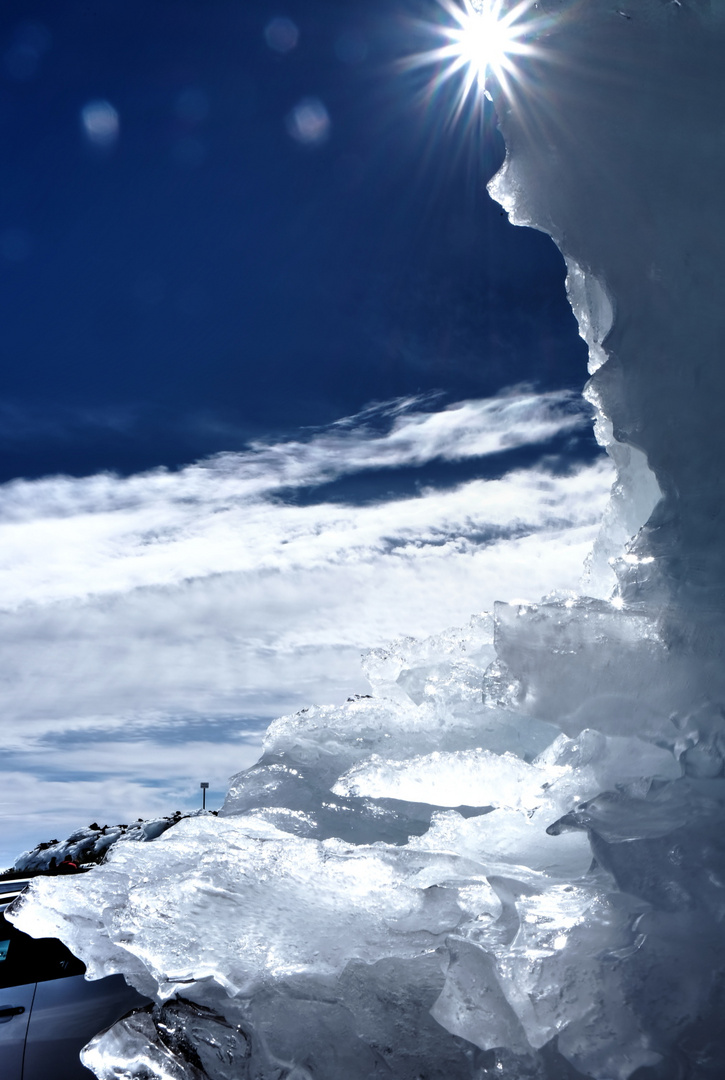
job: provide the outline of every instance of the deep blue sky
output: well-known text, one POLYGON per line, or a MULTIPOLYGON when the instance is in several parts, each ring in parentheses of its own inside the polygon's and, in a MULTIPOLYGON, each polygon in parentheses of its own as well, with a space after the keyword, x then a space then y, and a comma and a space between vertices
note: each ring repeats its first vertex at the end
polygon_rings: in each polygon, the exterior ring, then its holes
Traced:
POLYGON ((126 473, 158 465, 176 466, 215 452, 241 448, 250 438, 329 423, 370 403, 399 396, 443 390, 446 400, 486 396, 525 380, 540 389, 582 386, 586 355, 565 297, 563 261, 547 236, 512 226, 484 189, 501 160, 502 146, 490 114, 476 137, 448 128, 446 95, 422 100, 420 76, 402 76, 393 63, 415 42, 410 17, 435 14, 433 5, 409 0, 66 0, 11 2, 0 9, 0 478, 61 472, 82 475, 106 468, 126 473), (324 103, 330 118, 329 138, 317 145, 302 145, 290 135, 288 117, 300 101, 311 96, 324 103), (93 147, 82 130, 81 110, 97 99, 117 109, 121 131, 113 147, 93 147), (289 17, 300 30, 297 47, 283 55, 268 45, 264 31, 274 17, 289 17))

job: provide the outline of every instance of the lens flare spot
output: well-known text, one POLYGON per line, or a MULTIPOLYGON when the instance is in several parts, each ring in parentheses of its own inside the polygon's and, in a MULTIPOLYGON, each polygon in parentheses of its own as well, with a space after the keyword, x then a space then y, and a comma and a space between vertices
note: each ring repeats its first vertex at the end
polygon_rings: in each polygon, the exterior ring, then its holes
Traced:
POLYGON ((293 21, 284 17, 275 17, 265 27, 264 35, 268 46, 273 50, 281 54, 286 54, 295 49, 299 41, 299 29, 293 21))
POLYGON ((300 101, 287 117, 286 123, 289 134, 298 142, 308 145, 318 145, 324 143, 330 135, 330 118, 325 106, 319 99, 310 97, 300 101))
POLYGON ((102 149, 111 149, 118 140, 120 127, 118 111, 106 100, 94 100, 85 105, 81 112, 81 124, 86 137, 91 144, 102 149))

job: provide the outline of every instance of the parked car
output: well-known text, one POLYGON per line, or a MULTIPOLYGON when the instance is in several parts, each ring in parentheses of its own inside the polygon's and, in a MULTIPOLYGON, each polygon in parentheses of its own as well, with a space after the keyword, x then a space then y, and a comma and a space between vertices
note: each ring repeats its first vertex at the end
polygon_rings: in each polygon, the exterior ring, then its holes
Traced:
POLYGON ((82 1066, 79 1057, 80 1050, 93 1037, 131 1010, 149 1002, 129 986, 119 974, 91 982, 84 979, 85 966, 57 939, 34 939, 16 929, 4 916, 5 909, 28 884, 30 879, 0 880, 0 1075, 3 1080, 92 1080, 93 1074, 82 1066))

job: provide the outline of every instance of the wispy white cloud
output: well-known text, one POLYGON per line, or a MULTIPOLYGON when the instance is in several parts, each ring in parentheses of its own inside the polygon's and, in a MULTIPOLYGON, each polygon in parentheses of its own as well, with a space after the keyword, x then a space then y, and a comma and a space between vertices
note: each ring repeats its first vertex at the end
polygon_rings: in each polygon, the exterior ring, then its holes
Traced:
MULTIPOLYGON (((147 727, 173 729, 178 717, 239 717, 240 732, 282 712, 367 690, 359 668, 359 652, 404 633, 423 637, 490 607, 495 599, 536 598, 552 589, 576 588, 584 557, 591 546, 613 476, 603 459, 557 476, 539 467, 360 506, 323 502, 298 506, 284 501, 285 489, 316 485, 366 469, 481 457, 515 445, 541 442, 582 422, 568 395, 521 394, 427 413, 400 402, 294 441, 263 444, 175 472, 157 471, 123 479, 110 475, 15 482, 0 488, 0 696, 7 750, 23 755, 21 788, 41 806, 33 820, 41 839, 61 809, 57 778, 40 779, 50 767, 46 746, 55 746, 57 768, 73 767, 80 778, 62 789, 65 808, 76 806, 81 824, 102 788, 116 792, 114 807, 128 802, 121 819, 157 812, 158 789, 145 783, 147 754, 158 755, 147 727), (116 731, 138 735, 118 756, 114 782, 97 780, 113 758, 96 738, 81 752, 65 751, 57 742, 58 733, 93 731, 101 726, 110 740, 116 731)), ((250 745, 222 741, 212 753, 224 773, 238 770, 250 753, 250 745)), ((169 756, 165 767, 164 799, 189 787, 181 759, 169 756)))
POLYGON ((245 452, 221 454, 178 471, 159 469, 125 478, 106 473, 83 478, 56 476, 34 481, 17 480, 0 487, 0 521, 8 524, 46 517, 52 519, 147 509, 153 501, 176 507, 219 504, 268 496, 281 489, 319 485, 362 470, 421 465, 434 460, 457 461, 490 455, 526 445, 540 443, 585 423, 587 413, 569 390, 542 394, 519 392, 488 399, 458 402, 438 411, 419 411, 424 399, 404 399, 374 407, 308 434, 308 438, 276 442, 253 442, 245 452), (386 421, 387 431, 377 430, 386 421))
POLYGON ((561 497, 542 475, 513 474, 505 481, 448 493, 390 502, 363 511, 323 504, 310 507, 283 506, 273 497, 288 488, 310 486, 372 468, 420 465, 436 459, 458 460, 489 455, 512 447, 541 442, 583 422, 568 393, 537 395, 531 393, 459 404, 435 413, 410 410, 410 403, 396 403, 388 430, 381 434, 370 429, 371 412, 341 422, 303 441, 253 445, 248 452, 222 455, 176 472, 159 470, 126 478, 105 474, 85 478, 51 477, 37 481, 17 481, 0 487, 0 600, 3 607, 121 591, 154 584, 175 584, 196 576, 263 569, 285 571, 296 565, 326 565, 349 557, 349 549, 380 553, 394 534, 395 543, 430 543, 450 535, 462 536, 480 527, 482 512, 488 529, 539 528, 557 517, 569 521, 571 510, 561 506, 561 497))
POLYGON ((330 569, 341 563, 361 563, 397 552, 399 560, 420 559, 423 549, 447 543, 473 550, 502 532, 507 535, 593 522, 590 497, 608 483, 606 466, 598 465, 572 476, 554 477, 542 470, 516 471, 499 480, 470 482, 448 491, 425 491, 419 495, 365 506, 325 503, 303 506, 287 505, 265 497, 233 496, 221 501, 213 491, 205 499, 201 490, 194 501, 154 498, 153 483, 145 501, 133 507, 55 517, 43 514, 26 522, 0 525, 0 592, 5 610, 22 605, 124 592, 141 587, 169 585, 222 573, 284 573, 317 567, 330 569))

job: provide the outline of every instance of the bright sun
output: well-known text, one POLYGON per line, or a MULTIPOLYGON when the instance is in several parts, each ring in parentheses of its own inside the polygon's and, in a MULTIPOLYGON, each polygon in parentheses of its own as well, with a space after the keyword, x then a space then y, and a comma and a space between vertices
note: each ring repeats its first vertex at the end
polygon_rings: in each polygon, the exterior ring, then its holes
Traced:
POLYGON ((457 112, 461 111, 471 94, 480 96, 485 92, 487 78, 492 75, 506 92, 509 87, 509 79, 517 74, 516 58, 535 53, 535 48, 524 38, 531 38, 532 21, 524 18, 534 5, 536 0, 522 0, 504 12, 504 0, 437 0, 453 21, 450 26, 430 28, 444 43, 410 57, 406 63, 407 68, 435 65, 439 68, 438 81, 443 82, 460 72, 462 76, 457 112))

